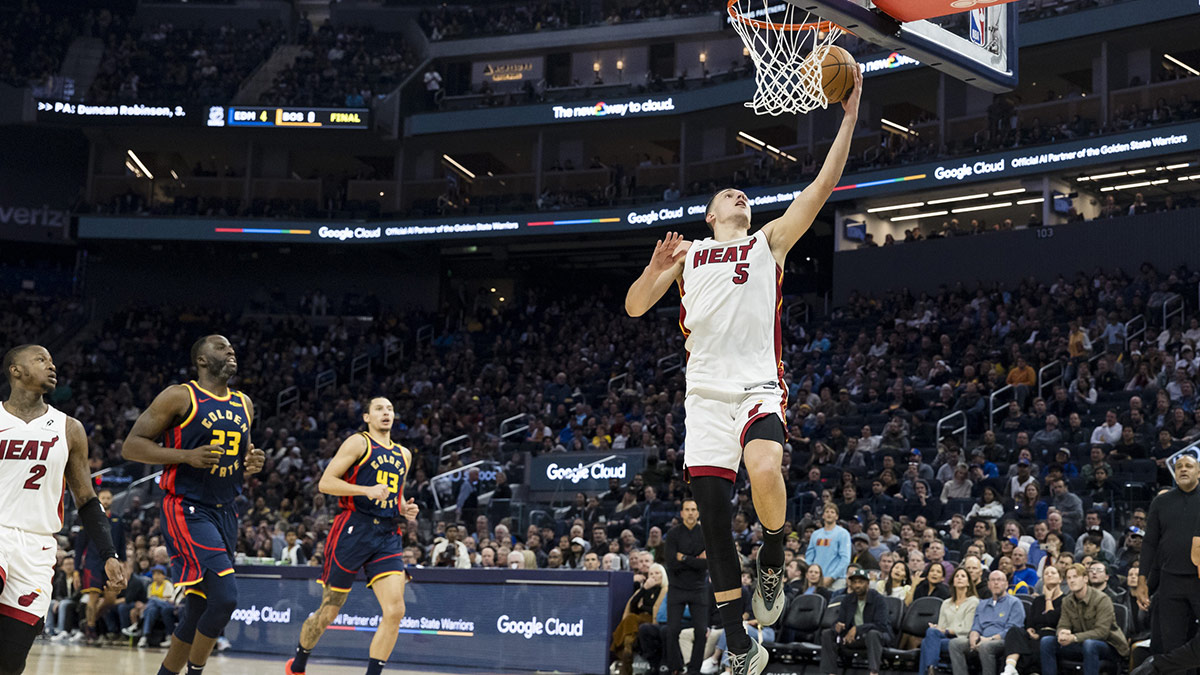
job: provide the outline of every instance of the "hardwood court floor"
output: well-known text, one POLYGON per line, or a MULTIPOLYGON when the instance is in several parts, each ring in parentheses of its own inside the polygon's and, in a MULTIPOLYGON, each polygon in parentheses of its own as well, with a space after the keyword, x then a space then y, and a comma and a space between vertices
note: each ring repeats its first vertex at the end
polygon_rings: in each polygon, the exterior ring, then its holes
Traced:
MULTIPOLYGON (((123 647, 90 647, 74 644, 62 644, 39 641, 32 648, 24 675, 155 675, 165 650, 159 649, 134 649, 123 647)), ((286 659, 261 657, 256 655, 234 655, 227 652, 210 658, 204 670, 205 675, 284 675, 283 665, 286 659)), ((390 663, 384 670, 385 675, 428 675, 432 673, 482 675, 516 675, 517 671, 462 669, 449 669, 426 666, 404 666, 390 663)), ((362 675, 365 671, 365 653, 362 661, 339 661, 311 658, 307 670, 308 675, 362 675)))

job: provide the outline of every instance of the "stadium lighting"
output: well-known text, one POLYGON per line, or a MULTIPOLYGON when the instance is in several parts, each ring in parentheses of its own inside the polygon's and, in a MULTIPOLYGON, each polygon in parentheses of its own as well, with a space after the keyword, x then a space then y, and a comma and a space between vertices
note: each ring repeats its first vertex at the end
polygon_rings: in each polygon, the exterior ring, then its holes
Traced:
POLYGON ((740 130, 737 135, 737 140, 742 143, 758 149, 762 149, 766 147, 766 143, 740 130))
POLYGON ((867 213, 879 213, 910 208, 918 208, 925 205, 925 202, 914 202, 912 203, 907 203, 867 209, 867 213))
POLYGON ((447 154, 443 154, 442 159, 460 172, 466 177, 472 180, 477 176, 460 163, 455 160, 447 154))
POLYGON ((1013 206, 1012 202, 1004 202, 1000 203, 997 203, 956 208, 951 211, 955 214, 993 209, 1013 206))
POLYGON ((1017 205, 1026 205, 1044 202, 1044 197, 1036 197, 1038 198, 1033 198, 1021 200, 1016 201, 1017 205))
POLYGON ((132 149, 128 149, 127 154, 132 161, 140 168, 141 172, 145 174, 147 178, 153 180, 154 178, 153 174, 144 164, 132 149))
POLYGON ((996 191, 992 193, 992 196, 996 196, 996 197, 1022 193, 1026 191, 1026 189, 1022 187, 1023 188, 1017 188, 1006 190, 996 191))
POLYGON ((1156 168, 1156 171, 1167 171, 1180 169, 1189 167, 1191 163, 1189 162, 1185 162, 1176 164, 1164 166, 1160 166, 1156 168))
POLYGON ((1141 181, 1139 182, 1131 183, 1115 186, 1115 190, 1131 189, 1135 188, 1148 186, 1152 184, 1151 181, 1141 181))
POLYGON ((903 125, 891 121, 885 118, 881 118, 881 123, 904 133, 919 136, 919 133, 903 125))
POLYGON ((934 200, 930 200, 926 203, 933 205, 956 202, 983 198, 987 198, 990 194, 985 192, 985 193, 974 194, 934 200))
POLYGON ((1185 69, 1193 75, 1200 76, 1200 71, 1199 71, 1178 59, 1168 53, 1164 53, 1164 58, 1185 69))
POLYGON ((931 217, 943 216, 948 214, 948 211, 943 210, 924 213, 901 216, 891 218, 889 222, 898 222, 931 217))

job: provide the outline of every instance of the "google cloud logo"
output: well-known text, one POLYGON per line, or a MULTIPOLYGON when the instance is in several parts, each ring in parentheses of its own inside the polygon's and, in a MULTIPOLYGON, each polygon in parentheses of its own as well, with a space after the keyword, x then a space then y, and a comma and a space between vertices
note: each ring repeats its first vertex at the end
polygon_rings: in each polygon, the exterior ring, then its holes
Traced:
POLYGON ((893 52, 886 58, 886 68, 890 69, 898 67, 902 65, 900 61, 900 54, 897 52, 893 52))
POLYGON ((607 114, 607 107, 605 103, 601 101, 596 103, 594 107, 594 116, 602 116, 607 114))

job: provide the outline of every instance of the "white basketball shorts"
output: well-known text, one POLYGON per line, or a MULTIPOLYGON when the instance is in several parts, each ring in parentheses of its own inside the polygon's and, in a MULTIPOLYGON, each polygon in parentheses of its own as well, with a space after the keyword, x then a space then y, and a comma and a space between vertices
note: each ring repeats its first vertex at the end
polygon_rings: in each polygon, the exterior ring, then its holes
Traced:
POLYGON ((3 589, 0 593, 0 615, 9 616, 33 626, 46 616, 51 602, 53 569, 56 562, 57 541, 53 536, 36 534, 0 525, 0 577, 3 581, 3 589))
POLYGON ((709 475, 735 480, 742 458, 747 432, 753 423, 769 415, 775 414, 786 427, 784 412, 784 392, 777 384, 771 383, 763 386, 733 393, 694 388, 685 397, 685 419, 686 433, 684 463, 689 477, 709 475))

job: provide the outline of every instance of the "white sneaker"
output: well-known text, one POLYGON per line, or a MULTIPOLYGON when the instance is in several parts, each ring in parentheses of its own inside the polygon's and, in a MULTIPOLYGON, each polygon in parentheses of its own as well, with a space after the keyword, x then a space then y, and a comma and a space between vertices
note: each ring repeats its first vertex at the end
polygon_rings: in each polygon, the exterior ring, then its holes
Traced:
POLYGON ((769 657, 768 652, 762 647, 758 641, 751 639, 749 652, 742 654, 729 653, 729 665, 732 675, 760 675, 766 667, 769 657))
POLYGON ((137 637, 140 633, 140 628, 136 625, 132 624, 121 630, 122 634, 128 637, 137 637))
POLYGON ((228 639, 223 636, 217 638, 216 647, 217 651, 222 652, 226 651, 231 648, 231 644, 228 639))
POLYGON ((148 647, 149 643, 147 636, 143 635, 137 642, 137 648, 144 648, 148 647))
POLYGON ((714 675, 719 672, 721 668, 720 663, 721 652, 718 651, 702 662, 700 669, 701 675, 714 675))
POLYGON ((1006 664, 1001 674, 1002 675, 1019 675, 1018 671, 1015 665, 1010 662, 1006 662, 1006 664))

